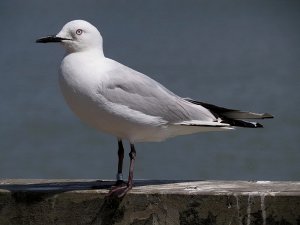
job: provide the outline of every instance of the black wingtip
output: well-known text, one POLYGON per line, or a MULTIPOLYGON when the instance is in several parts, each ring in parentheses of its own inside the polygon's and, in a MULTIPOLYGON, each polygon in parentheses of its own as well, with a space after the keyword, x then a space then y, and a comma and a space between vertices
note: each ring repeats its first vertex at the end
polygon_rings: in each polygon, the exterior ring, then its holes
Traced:
POLYGON ((34 42, 37 43, 47 43, 45 42, 40 39, 38 39, 34 42))
POLYGON ((263 125, 259 123, 256 123, 255 126, 255 128, 263 128, 263 125))
POLYGON ((270 119, 274 118, 274 116, 268 113, 265 113, 261 116, 263 116, 263 119, 270 119))
POLYGON ((226 123, 227 123, 231 125, 232 126, 236 127, 251 128, 263 128, 263 125, 259 123, 255 122, 251 122, 243 120, 239 120, 226 118, 226 119, 221 122, 226 123))

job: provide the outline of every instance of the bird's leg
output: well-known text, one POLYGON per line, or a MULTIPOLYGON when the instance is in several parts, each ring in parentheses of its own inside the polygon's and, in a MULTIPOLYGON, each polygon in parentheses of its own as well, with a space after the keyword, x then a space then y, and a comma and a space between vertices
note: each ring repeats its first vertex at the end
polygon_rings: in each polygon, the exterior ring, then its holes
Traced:
POLYGON ((136 152, 135 148, 133 144, 130 144, 131 150, 129 154, 130 160, 130 164, 129 173, 128 182, 127 186, 131 188, 130 189, 132 188, 133 184, 133 178, 134 168, 134 164, 136 156, 136 152))
POLYGON ((112 186, 107 196, 116 195, 120 189, 127 187, 127 185, 123 180, 123 176, 122 172, 123 166, 124 153, 124 149, 122 141, 122 139, 118 139, 118 169, 116 177, 116 181, 115 185, 112 186))
POLYGON ((123 142, 122 144, 122 139, 118 139, 118 170, 116 178, 117 182, 116 180, 116 186, 122 185, 124 183, 123 180, 122 168, 123 168, 124 151, 123 142))
POLYGON ((130 144, 131 150, 129 154, 130 160, 130 164, 128 180, 127 186, 126 186, 118 191, 118 197, 120 198, 126 195, 127 192, 132 189, 133 185, 133 178, 134 168, 134 164, 136 156, 136 151, 134 146, 132 143, 130 144))
POLYGON ((130 144, 131 150, 129 154, 130 160, 130 165, 129 172, 128 181, 126 186, 118 186, 111 189, 108 195, 111 196, 116 196, 120 198, 124 196, 128 191, 132 189, 133 185, 133 181, 134 165, 135 160, 136 156, 136 151, 134 146, 132 143, 130 144))

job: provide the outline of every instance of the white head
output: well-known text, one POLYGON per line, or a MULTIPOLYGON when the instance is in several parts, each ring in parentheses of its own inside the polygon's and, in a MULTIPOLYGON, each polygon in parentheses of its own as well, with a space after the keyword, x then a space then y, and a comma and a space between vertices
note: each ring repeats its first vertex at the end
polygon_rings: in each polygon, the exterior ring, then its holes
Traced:
POLYGON ((102 37, 99 31, 91 24, 86 21, 82 20, 73 20, 64 25, 62 29, 58 34, 38 39, 36 42, 40 43, 57 42, 61 42, 69 53, 87 51, 91 50, 95 50, 99 51, 103 54, 103 49, 102 45, 103 45, 102 37))

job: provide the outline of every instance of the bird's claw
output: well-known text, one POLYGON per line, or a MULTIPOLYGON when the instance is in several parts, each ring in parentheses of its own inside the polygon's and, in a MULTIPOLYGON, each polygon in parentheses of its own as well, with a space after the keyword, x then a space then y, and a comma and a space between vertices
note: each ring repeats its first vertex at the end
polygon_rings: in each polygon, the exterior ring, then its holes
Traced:
POLYGON ((120 198, 124 197, 127 193, 128 191, 132 189, 132 184, 129 184, 121 180, 118 180, 116 183, 116 185, 111 187, 111 188, 108 194, 106 195, 109 197, 115 197, 120 198))

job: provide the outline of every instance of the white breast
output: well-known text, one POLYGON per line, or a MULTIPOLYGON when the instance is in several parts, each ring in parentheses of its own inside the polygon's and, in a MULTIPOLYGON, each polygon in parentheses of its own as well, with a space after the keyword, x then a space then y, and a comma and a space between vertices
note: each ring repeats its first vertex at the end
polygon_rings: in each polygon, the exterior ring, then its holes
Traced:
POLYGON ((98 66, 102 64, 99 61, 95 62, 93 58, 88 57, 85 53, 75 53, 67 56, 63 59, 60 70, 59 83, 64 97, 72 111, 83 121, 101 131, 112 134, 120 138, 124 138, 133 141, 160 141, 167 138, 166 129, 163 127, 155 126, 151 126, 151 120, 157 120, 157 118, 143 114, 139 112, 130 109, 123 105, 117 105, 107 101, 99 92, 99 88, 105 88, 105 81, 109 78, 106 73, 109 69, 109 63, 103 59, 103 68, 98 66), (137 119, 145 121, 150 121, 148 125, 140 123, 137 119), (126 118, 122 115, 131 115, 126 118))

